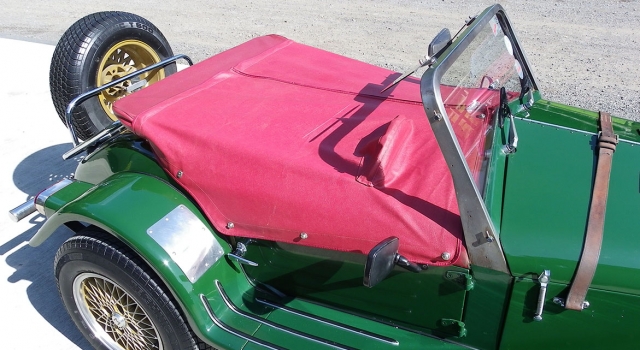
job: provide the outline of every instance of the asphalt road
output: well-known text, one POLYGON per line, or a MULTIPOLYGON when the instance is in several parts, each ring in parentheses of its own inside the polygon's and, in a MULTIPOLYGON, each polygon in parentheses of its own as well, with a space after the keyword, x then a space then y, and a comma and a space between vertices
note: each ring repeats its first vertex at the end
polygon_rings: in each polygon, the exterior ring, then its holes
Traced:
MULTIPOLYGON (((57 0, 20 2, 0 0, 0 111, 5 124, 0 130, 0 186, 1 210, 7 211, 56 180, 73 172, 75 168, 74 160, 63 162, 60 155, 71 147, 67 133, 55 114, 48 92, 48 67, 54 45, 67 27, 86 14, 102 10, 122 10, 140 14, 155 23, 164 33, 176 52, 189 54, 197 61, 256 36, 272 33, 280 34, 304 43, 395 70, 411 68, 425 52, 429 40, 444 26, 456 31, 467 16, 478 12, 493 1, 302 1, 262 1, 196 0, 188 2, 131 0, 125 3, 102 3, 57 0)), ((532 64, 544 97, 585 108, 609 110, 618 116, 640 120, 640 66, 636 63, 640 48, 640 1, 559 1, 508 1, 504 4, 532 64)), ((56 249, 71 233, 61 228, 42 247, 32 248, 25 244, 44 220, 40 215, 14 225, 3 213, 0 222, 0 349, 90 349, 70 320, 60 302, 53 277, 52 262, 56 249)))

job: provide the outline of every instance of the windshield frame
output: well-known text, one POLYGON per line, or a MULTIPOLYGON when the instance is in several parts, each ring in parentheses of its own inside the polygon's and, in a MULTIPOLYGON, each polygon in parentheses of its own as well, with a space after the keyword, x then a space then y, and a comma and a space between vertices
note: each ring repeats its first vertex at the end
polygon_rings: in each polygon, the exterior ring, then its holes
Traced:
MULTIPOLYGON (((485 10, 468 24, 466 28, 456 36, 446 50, 439 55, 436 61, 430 68, 426 70, 421 79, 421 95, 426 114, 442 152, 448 164, 454 183, 468 254, 472 264, 507 273, 509 271, 500 242, 499 232, 495 229, 477 184, 463 153, 446 110, 440 89, 441 79, 447 71, 489 23, 493 17, 497 17, 504 33, 512 43, 514 56, 520 64, 523 72, 529 80, 532 90, 538 90, 537 83, 523 50, 520 46, 504 9, 499 5, 493 5, 485 10)), ((540 94, 534 94, 538 99, 540 94)))

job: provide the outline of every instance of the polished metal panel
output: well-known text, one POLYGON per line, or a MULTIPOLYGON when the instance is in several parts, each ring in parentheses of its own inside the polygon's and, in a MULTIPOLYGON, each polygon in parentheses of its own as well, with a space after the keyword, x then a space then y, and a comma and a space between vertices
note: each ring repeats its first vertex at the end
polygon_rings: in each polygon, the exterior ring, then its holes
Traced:
POLYGON ((36 211, 35 203, 34 199, 29 199, 24 203, 9 211, 9 216, 12 221, 18 222, 36 211))
POLYGON ((45 211, 44 207, 46 202, 49 197, 70 184, 75 180, 73 180, 66 178, 62 180, 46 189, 36 196, 35 201, 35 207, 40 214, 45 215, 45 211))
POLYGON ((224 255, 223 249, 208 228, 201 222, 199 218, 184 205, 180 205, 147 229, 147 234, 158 243, 185 274, 192 283, 196 281, 215 263, 224 255))

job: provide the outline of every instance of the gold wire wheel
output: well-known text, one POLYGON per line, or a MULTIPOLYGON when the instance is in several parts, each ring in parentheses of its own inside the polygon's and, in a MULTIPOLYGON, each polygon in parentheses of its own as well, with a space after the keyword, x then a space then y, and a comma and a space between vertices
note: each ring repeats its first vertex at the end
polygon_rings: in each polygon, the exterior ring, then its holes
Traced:
MULTIPOLYGON (((153 64, 160 62, 160 58, 156 52, 148 45, 142 41, 134 40, 125 40, 115 44, 103 57, 98 67, 96 83, 98 87, 153 64)), ((128 89, 148 86, 149 85, 165 78, 164 69, 157 69, 143 74, 131 80, 129 80, 103 91, 99 96, 100 102, 106 114, 113 120, 117 120, 112 110, 112 106, 115 101, 130 93, 128 89)))
POLYGON ((113 281, 103 276, 93 273, 82 273, 76 277, 73 283, 73 289, 74 299, 80 314, 92 332, 107 348, 115 350, 131 350, 164 349, 159 333, 152 321, 136 299, 129 294, 113 281))

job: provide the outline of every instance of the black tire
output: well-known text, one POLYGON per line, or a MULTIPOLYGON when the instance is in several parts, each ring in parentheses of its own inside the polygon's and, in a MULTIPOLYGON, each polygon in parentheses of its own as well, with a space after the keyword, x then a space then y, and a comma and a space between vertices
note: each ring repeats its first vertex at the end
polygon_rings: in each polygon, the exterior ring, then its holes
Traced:
POLYGON ((196 338, 185 321, 170 294, 164 291, 163 286, 154 273, 125 246, 104 232, 94 227, 89 227, 65 242, 58 251, 55 258, 54 269, 59 291, 64 304, 72 319, 83 334, 96 349, 110 349, 109 345, 119 344, 123 348, 134 348, 155 349, 161 344, 163 349, 202 349, 209 348, 196 338), (138 341, 143 344, 138 347, 126 347, 126 341, 138 341), (147 329, 143 332, 135 332, 139 329, 147 329), (108 298, 104 295, 119 298, 108 298))
MULTIPOLYGON (((152 23, 141 17, 130 13, 109 11, 91 14, 75 22, 63 35, 55 48, 50 67, 50 90, 54 106, 61 120, 65 123, 65 110, 70 101, 82 93, 139 69, 174 55, 173 51, 164 36, 152 23)), ((129 82, 88 100, 75 109, 72 119, 73 126, 80 139, 88 139, 116 120, 109 104, 127 94, 125 87, 129 82)), ((161 71, 147 73, 141 77, 148 77, 148 81, 152 83, 174 73, 177 67, 173 64, 161 71)))

